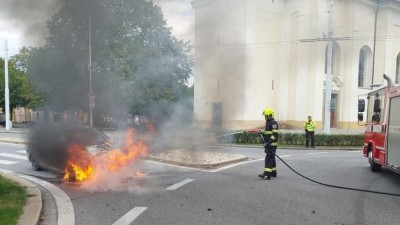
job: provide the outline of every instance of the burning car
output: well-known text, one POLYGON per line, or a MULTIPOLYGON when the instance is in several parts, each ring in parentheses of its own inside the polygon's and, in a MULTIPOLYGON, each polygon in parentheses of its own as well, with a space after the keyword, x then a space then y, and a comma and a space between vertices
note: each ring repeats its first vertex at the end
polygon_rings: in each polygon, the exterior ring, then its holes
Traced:
POLYGON ((48 169, 59 173, 64 174, 67 167, 67 162, 69 155, 70 148, 80 147, 92 155, 98 154, 102 152, 107 151, 112 148, 112 140, 105 134, 97 129, 83 124, 67 123, 49 123, 37 125, 32 128, 28 137, 27 156, 34 170, 48 169))

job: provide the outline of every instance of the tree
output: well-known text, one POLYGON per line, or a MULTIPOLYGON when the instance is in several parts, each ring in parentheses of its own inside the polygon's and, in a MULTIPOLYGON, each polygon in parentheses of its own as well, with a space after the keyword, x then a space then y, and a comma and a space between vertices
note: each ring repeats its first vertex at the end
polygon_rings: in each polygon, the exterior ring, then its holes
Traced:
POLYGON ((190 44, 178 40, 172 36, 170 28, 167 27, 160 8, 151 1, 145 0, 123 0, 119 1, 99 0, 61 0, 62 5, 59 11, 53 15, 48 24, 50 34, 44 47, 35 49, 33 54, 34 58, 31 62, 29 68, 36 86, 41 90, 45 90, 51 103, 51 108, 56 111, 75 110, 88 111, 89 74, 88 70, 89 34, 89 16, 91 21, 92 79, 93 89, 96 95, 96 113, 114 116, 128 114, 139 114, 144 112, 153 105, 161 102, 167 105, 171 102, 176 102, 187 93, 189 88, 186 84, 191 73, 192 61, 190 54, 191 48, 190 44))
MULTIPOLYGON (((24 107, 33 108, 42 103, 44 99, 41 94, 36 92, 33 87, 26 70, 26 61, 25 61, 28 51, 25 47, 21 51, 21 53, 10 58, 8 62, 9 84, 9 88, 10 110, 19 107, 24 107)), ((0 91, 0 100, 0 104, 4 110, 5 108, 5 95, 4 91, 5 87, 5 76, 4 72, 5 68, 5 63, 4 59, 0 59, 0 91)))

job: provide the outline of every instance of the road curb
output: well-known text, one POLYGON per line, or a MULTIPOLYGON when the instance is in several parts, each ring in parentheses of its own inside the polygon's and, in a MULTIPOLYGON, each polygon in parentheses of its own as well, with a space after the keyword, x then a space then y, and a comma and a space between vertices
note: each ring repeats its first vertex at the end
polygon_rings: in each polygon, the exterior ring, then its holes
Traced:
POLYGON ((245 156, 238 156, 232 159, 222 161, 215 163, 204 163, 186 162, 172 159, 168 159, 151 155, 147 156, 147 159, 174 165, 190 167, 197 168, 202 168, 209 169, 229 164, 243 161, 248 160, 249 157, 245 156))
POLYGON ((17 225, 38 225, 39 223, 40 217, 42 210, 42 196, 40 191, 36 185, 24 179, 14 175, 11 173, 4 173, 0 172, 0 174, 6 178, 11 180, 20 184, 21 186, 26 187, 27 193, 27 201, 23 209, 23 212, 20 217, 18 221, 17 225))

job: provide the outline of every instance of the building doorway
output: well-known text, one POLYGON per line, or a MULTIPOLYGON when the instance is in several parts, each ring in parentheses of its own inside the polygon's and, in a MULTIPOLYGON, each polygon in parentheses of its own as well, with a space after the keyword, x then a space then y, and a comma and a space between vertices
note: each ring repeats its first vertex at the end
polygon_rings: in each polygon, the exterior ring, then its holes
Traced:
POLYGON ((219 103, 213 103, 212 108, 212 126, 215 127, 221 127, 222 125, 222 114, 223 106, 221 102, 217 102, 219 103))
POLYGON ((333 128, 337 128, 337 112, 338 94, 336 93, 332 93, 331 95, 330 112, 330 127, 333 128))

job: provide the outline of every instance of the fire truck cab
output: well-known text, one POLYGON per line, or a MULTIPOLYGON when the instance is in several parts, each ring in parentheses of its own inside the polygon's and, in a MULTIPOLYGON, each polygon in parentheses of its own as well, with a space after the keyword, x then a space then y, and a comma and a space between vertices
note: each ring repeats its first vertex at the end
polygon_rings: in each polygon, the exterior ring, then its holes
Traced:
POLYGON ((371 91, 364 95, 359 96, 358 105, 358 118, 359 124, 365 125, 364 141, 363 148, 363 155, 369 159, 370 169, 374 172, 380 172, 382 167, 392 170, 400 174, 400 90, 400 86, 394 85, 391 80, 387 75, 382 75, 387 82, 387 85, 381 87, 371 91))

